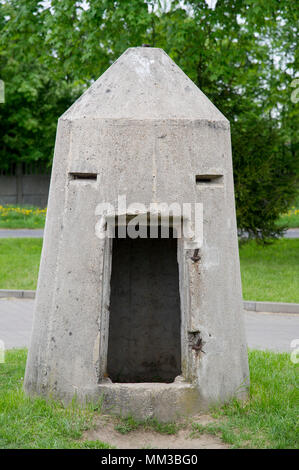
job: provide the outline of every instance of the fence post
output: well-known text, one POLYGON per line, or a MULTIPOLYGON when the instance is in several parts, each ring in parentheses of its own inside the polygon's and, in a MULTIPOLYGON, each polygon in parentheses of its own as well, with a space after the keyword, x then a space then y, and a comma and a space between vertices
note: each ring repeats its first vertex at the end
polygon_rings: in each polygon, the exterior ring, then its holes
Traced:
POLYGON ((20 163, 19 162, 16 166, 16 179, 17 199, 17 204, 22 204, 23 200, 23 181, 22 174, 23 176, 22 168, 22 164, 20 163))

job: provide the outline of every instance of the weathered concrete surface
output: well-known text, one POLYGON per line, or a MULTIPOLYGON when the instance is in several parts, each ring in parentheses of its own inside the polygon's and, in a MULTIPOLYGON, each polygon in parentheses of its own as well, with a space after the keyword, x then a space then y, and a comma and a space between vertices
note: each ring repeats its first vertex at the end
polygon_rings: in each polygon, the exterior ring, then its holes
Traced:
POLYGON ((104 412, 124 416, 133 416, 139 419, 144 420, 150 418, 156 418, 162 421, 173 421, 179 417, 195 414, 202 408, 204 408, 204 404, 200 398, 197 387, 188 383, 180 383, 175 382, 170 384, 162 383, 154 383, 115 383, 111 384, 107 383, 99 385, 99 390, 103 397, 102 408, 104 412))
MULTIPOLYGON (((127 205, 138 202, 144 204, 149 212, 150 202, 202 203, 204 208, 204 242, 199 251, 199 262, 192 261, 194 250, 187 249, 184 240, 178 239, 178 252, 181 316, 181 366, 183 378, 197 389, 200 406, 226 400, 235 395, 245 396, 249 377, 244 327, 241 315, 242 303, 235 210, 229 123, 207 98, 171 60, 161 49, 133 48, 126 51, 59 120, 58 125, 47 218, 37 293, 32 340, 26 368, 25 389, 30 394, 50 395, 68 401, 76 394, 82 398, 97 399, 101 393, 101 384, 107 374, 107 363, 112 245, 111 240, 101 240, 95 236, 95 208, 102 202, 116 204, 119 195, 126 195, 127 205), (216 183, 204 182, 196 185, 196 175, 220 175, 216 183), (72 174, 96 174, 96 179, 75 179, 72 174), (204 347, 204 354, 192 347, 201 337, 204 347)), ((118 393, 115 386, 115 399, 118 393)))

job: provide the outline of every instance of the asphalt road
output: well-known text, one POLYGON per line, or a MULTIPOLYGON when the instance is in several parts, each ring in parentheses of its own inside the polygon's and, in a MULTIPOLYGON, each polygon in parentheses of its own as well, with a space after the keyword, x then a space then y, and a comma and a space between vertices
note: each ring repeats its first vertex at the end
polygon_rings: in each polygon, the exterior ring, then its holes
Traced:
MULTIPOLYGON (((293 314, 276 314, 249 312, 245 312, 245 322, 248 345, 252 348, 263 350, 267 349, 279 352, 291 352, 290 342, 294 339, 299 339, 299 315, 293 314)), ((0 340, 4 341, 6 349, 17 347, 29 346, 33 314, 34 300, 28 299, 0 299, 0 340)))
MULTIPOLYGON (((39 238, 43 237, 43 234, 44 230, 42 229, 0 229, 0 238, 39 238)), ((285 238, 299 238, 299 228, 295 228, 293 229, 289 229, 285 234, 285 238)))

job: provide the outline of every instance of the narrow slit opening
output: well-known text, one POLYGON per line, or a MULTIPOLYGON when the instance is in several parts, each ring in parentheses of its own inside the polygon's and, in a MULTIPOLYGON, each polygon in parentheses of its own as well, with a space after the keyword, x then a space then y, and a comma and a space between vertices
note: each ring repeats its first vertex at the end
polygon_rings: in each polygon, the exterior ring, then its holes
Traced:
POLYGON ((215 183, 221 183, 223 179, 223 175, 216 175, 208 174, 205 174, 201 175, 196 175, 195 180, 196 178, 196 184, 200 184, 215 183))
POLYGON ((72 180, 96 180, 97 178, 97 174, 93 173, 83 173, 71 172, 69 175, 72 180))

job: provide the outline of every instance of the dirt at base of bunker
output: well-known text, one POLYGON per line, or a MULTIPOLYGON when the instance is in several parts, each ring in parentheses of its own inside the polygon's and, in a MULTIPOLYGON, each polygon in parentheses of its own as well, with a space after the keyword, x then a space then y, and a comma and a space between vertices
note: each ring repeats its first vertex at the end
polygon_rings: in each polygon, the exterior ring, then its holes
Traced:
POLYGON ((202 415, 196 416, 181 425, 175 434, 162 434, 151 429, 145 428, 141 425, 136 429, 123 434, 117 430, 117 424, 119 424, 119 419, 112 416, 103 415, 98 418, 94 429, 86 431, 83 436, 83 440, 104 442, 118 449, 227 449, 230 447, 217 437, 209 434, 202 433, 195 436, 191 434, 193 430, 192 424, 197 424, 204 425, 216 421, 209 415, 202 415))

